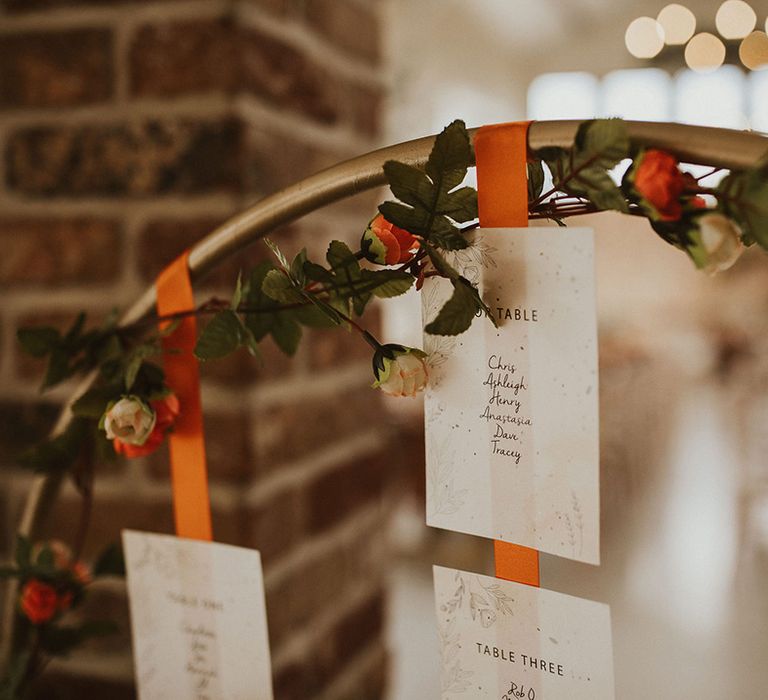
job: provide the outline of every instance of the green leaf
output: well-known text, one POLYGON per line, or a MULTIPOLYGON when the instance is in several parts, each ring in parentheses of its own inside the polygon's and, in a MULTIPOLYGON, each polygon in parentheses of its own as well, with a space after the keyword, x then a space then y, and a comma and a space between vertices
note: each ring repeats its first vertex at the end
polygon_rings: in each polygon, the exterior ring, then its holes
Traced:
POLYGON ((209 322, 201 334, 195 347, 194 353, 202 361, 223 357, 231 353, 240 346, 242 339, 242 328, 240 320, 235 312, 229 309, 220 312, 209 322))
POLYGON ((425 211, 415 209, 411 207, 395 202, 388 201, 381 204, 378 208, 380 212, 388 221, 397 226, 406 230, 415 235, 422 236, 426 236, 429 223, 429 213, 425 211))
POLYGON ((276 314, 271 330, 271 334, 278 347, 288 356, 293 356, 297 350, 302 334, 301 326, 292 318, 288 314, 276 314))
POLYGON ((106 620, 90 620, 78 626, 47 626, 40 629, 39 634, 39 645, 48 654, 54 656, 64 656, 90 638, 104 636, 116 633, 120 629, 114 622, 106 620))
POLYGON ((42 390, 50 388, 58 384, 72 376, 72 372, 70 366, 70 353, 64 348, 59 346, 51 352, 42 386, 42 390))
POLYGON ((244 289, 243 284, 242 271, 240 271, 237 278, 236 285, 231 302, 230 307, 232 310, 236 310, 240 305, 244 295, 244 289))
POLYGON ((478 217, 478 208, 477 191, 471 187, 463 187, 448 193, 442 193, 436 205, 436 212, 448 216, 452 219, 460 223, 471 221, 478 217))
POLYGON ((104 576, 125 576, 125 563, 122 548, 119 543, 112 543, 105 548, 100 554, 96 560, 93 567, 93 574, 94 578, 104 576))
POLYGON ((275 301, 285 304, 300 303, 305 300, 301 290, 297 289, 291 279, 281 271, 276 269, 271 269, 265 276, 262 286, 262 290, 266 296, 275 301))
POLYGON ((580 126, 575 138, 574 146, 568 151, 558 148, 542 149, 539 153, 546 162, 552 173, 555 184, 560 186, 562 191, 584 197, 601 209, 613 209, 624 212, 629 211, 624 195, 609 176, 608 171, 629 155, 630 144, 625 123, 619 119, 600 119, 585 122, 580 126))
POLYGON ((414 282, 414 277, 406 272, 394 270, 362 270, 362 278, 366 286, 370 285, 370 289, 373 294, 380 298, 389 298, 401 295, 409 290, 414 282))
POLYGON ((469 247, 470 243, 458 228, 452 227, 448 232, 442 233, 433 233, 430 240, 438 247, 444 250, 449 251, 460 250, 469 247))
POLYGON ((85 418, 76 416, 69 423, 64 432, 57 436, 39 443, 34 447, 21 454, 18 460, 21 465, 39 472, 60 471, 68 470, 72 466, 79 455, 84 442, 88 436, 92 422, 85 418))
POLYGON ((307 306, 295 309, 292 313, 293 317, 302 325, 312 328, 330 328, 338 325, 336 321, 332 319, 318 307, 314 305, 307 305, 307 306))
POLYGON ((38 569, 52 573, 55 571, 55 561, 53 552, 47 544, 46 544, 41 547, 36 559, 35 565, 38 569))
POLYGON ((545 180, 545 175, 542 163, 539 159, 527 164, 528 197, 529 201, 533 201, 539 197, 542 193, 545 180))
POLYGON ((31 653, 30 651, 24 650, 13 655, 6 670, 5 674, 0 682, 0 700, 20 700, 21 696, 18 694, 22 689, 24 681, 27 676, 31 653))
POLYGON ((362 275, 359 262, 347 245, 340 241, 331 241, 327 252, 326 258, 334 274, 331 292, 331 299, 333 303, 351 299, 356 315, 362 315, 366 305, 370 299, 371 293, 362 289, 360 285, 362 275))
POLYGON ((306 277, 304 269, 304 266, 307 261, 307 251, 305 247, 296 255, 290 267, 290 275, 296 284, 303 287, 306 281, 306 277))
POLYGON ((32 545, 30 540, 25 536, 19 533, 16 538, 15 559, 17 566, 21 569, 27 568, 32 565, 31 559, 32 545))
POLYGON ((448 191, 461 183, 465 176, 468 168, 472 162, 473 155, 472 148, 464 121, 456 120, 449 125, 437 136, 425 168, 427 174, 435 185, 442 191, 448 191))
POLYGON ((50 327, 39 327, 35 328, 20 328, 17 332, 17 338, 24 351, 30 355, 37 358, 41 358, 47 355, 55 349, 61 343, 61 336, 57 329, 50 327))
POLYGON ((307 260, 304 265, 304 272, 307 278, 312 281, 319 282, 324 284, 333 283, 334 278, 333 273, 322 266, 316 263, 307 260))
POLYGON ((286 257, 275 243, 268 238, 264 238, 264 242, 269 248, 278 260, 283 270, 287 272, 290 271, 290 266, 286 257))
POLYGON ((386 161, 383 167, 385 176, 394 195, 401 201, 423 210, 429 210, 433 207, 436 196, 436 188, 424 172, 416 167, 396 161, 386 161))
POLYGON ((768 250, 768 166, 763 165, 738 173, 732 173, 721 182, 717 189, 719 206, 725 214, 733 219, 740 225, 747 240, 751 239, 758 243, 764 249, 768 250))
POLYGON ((124 378, 124 383, 126 392, 130 392, 134 384, 144 359, 139 354, 133 354, 130 358, 126 366, 124 378))
POLYGON ((81 335, 85 324, 86 316, 85 312, 80 312, 67 332, 64 338, 64 342, 69 345, 72 345, 81 335))
POLYGON ((471 289, 471 285, 465 284, 461 279, 454 282, 454 291, 451 297, 443 306, 434 320, 424 328, 427 333, 435 335, 459 335, 469 328, 477 311, 476 299, 471 289))
POLYGON ((344 243, 334 239, 330 244, 326 254, 326 258, 332 270, 337 273, 354 276, 360 268, 359 263, 351 249, 344 243))

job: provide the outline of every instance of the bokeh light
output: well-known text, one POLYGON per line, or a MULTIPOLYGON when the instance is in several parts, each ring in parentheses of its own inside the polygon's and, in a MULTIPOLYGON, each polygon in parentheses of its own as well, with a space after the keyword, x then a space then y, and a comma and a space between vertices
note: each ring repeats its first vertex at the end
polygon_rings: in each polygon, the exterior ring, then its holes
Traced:
POLYGON ((748 35, 742 42, 739 49, 739 55, 744 66, 752 70, 756 70, 768 68, 768 36, 765 32, 759 31, 755 31, 748 35))
POLYGON ((693 70, 699 72, 710 72, 715 70, 721 66, 725 59, 726 51, 725 46, 719 38, 710 33, 702 32, 693 37, 687 45, 685 49, 685 59, 688 66, 693 70))
POLYGON ((637 58, 653 58, 661 51, 664 45, 664 31, 659 23, 654 19, 650 17, 641 17, 632 21, 628 27, 625 34, 625 44, 630 53, 637 58))
POLYGON ((686 7, 677 3, 673 3, 663 8, 656 19, 663 29, 665 42, 669 45, 684 45, 694 34, 696 27, 696 18, 692 11, 686 7))
POLYGON ((716 17, 716 27, 721 36, 726 39, 740 39, 745 37, 754 30, 757 22, 757 15, 750 5, 742 0, 727 0, 719 7, 716 17))

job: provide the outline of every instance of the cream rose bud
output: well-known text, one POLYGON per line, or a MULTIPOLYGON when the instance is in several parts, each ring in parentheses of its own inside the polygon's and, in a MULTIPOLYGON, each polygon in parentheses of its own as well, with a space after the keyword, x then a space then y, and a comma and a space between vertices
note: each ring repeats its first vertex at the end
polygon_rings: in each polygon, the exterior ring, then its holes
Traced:
POLYGON ((693 236, 697 243, 690 251, 696 265, 701 269, 711 274, 728 269, 734 264, 743 251, 744 247, 741 241, 740 231, 736 224, 722 214, 716 213, 708 213, 697 219, 698 230, 693 236))
POLYGON ((111 440, 116 439, 124 443, 132 445, 143 445, 151 434, 155 426, 156 420, 156 413, 151 407, 138 397, 129 395, 123 397, 109 406, 102 418, 102 426, 106 433, 106 437, 111 440))
POLYGON ((405 396, 412 397, 425 388, 428 380, 428 369, 425 360, 426 354, 418 349, 397 345, 384 345, 374 356, 374 374, 376 378, 374 385, 389 395, 400 397, 405 396))

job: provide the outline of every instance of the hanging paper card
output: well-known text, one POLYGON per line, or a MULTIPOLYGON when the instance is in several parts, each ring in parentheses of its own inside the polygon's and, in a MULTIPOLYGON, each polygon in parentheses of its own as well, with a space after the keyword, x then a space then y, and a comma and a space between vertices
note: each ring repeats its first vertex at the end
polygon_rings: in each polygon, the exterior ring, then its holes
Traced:
MULTIPOLYGON (((431 371, 426 396, 427 524, 514 543, 585 562, 599 564, 599 509, 597 351, 592 231, 578 228, 479 229, 472 247, 451 254, 451 261, 471 282, 476 282, 498 325, 496 329, 486 317, 477 317, 468 331, 458 336, 424 335, 431 371)), ((449 280, 431 277, 423 293, 423 320, 430 322, 453 292, 449 280)))
POLYGON ((138 693, 141 700, 165 700, 182 697, 198 700, 226 698, 233 700, 269 700, 273 698, 261 562, 258 551, 226 545, 125 530, 123 536, 131 614, 134 653, 138 693))
POLYGON ((502 700, 614 700, 613 657, 609 606, 542 589, 451 569, 434 566, 434 575, 441 658, 441 700, 464 698, 502 700))

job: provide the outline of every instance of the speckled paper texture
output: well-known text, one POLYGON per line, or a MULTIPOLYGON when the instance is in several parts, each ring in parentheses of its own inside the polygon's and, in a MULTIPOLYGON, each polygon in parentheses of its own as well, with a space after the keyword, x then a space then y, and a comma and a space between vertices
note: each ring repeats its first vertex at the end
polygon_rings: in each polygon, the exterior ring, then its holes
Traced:
POLYGON ((125 530, 123 536, 132 627, 135 671, 139 698, 143 700, 171 700, 178 697, 198 700, 273 700, 261 560, 258 551, 221 544, 125 530))
POLYGON ((441 660, 441 700, 518 700, 615 700, 610 612, 608 606, 550 591, 457 570, 434 567, 434 577, 441 660))
MULTIPOLYGON (((592 230, 581 228, 478 229, 472 247, 449 255, 450 261, 469 279, 477 284, 500 326, 496 329, 485 317, 477 317, 468 331, 456 337, 424 335, 431 375, 425 401, 428 525, 511 542, 584 562, 599 564, 599 459, 597 346, 594 274, 594 246, 592 230)), ((425 324, 433 319, 453 289, 444 278, 431 278, 423 291, 423 312, 425 324)))

